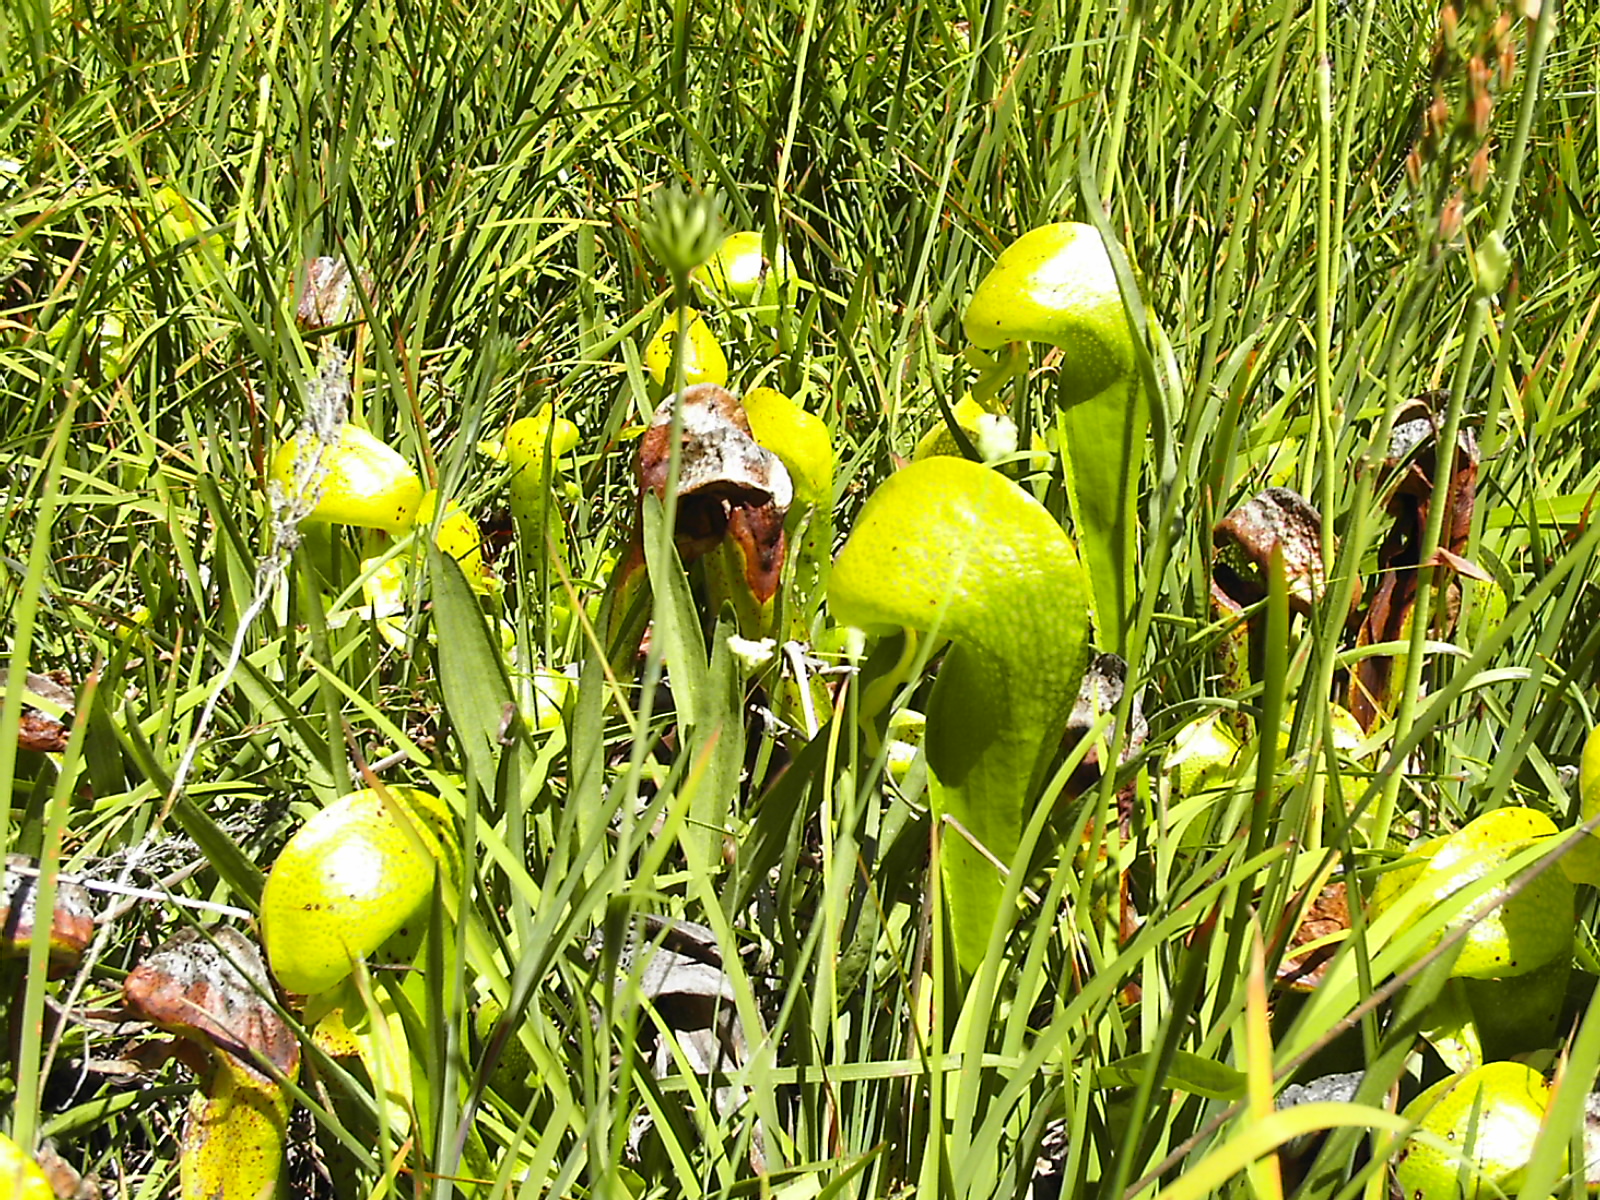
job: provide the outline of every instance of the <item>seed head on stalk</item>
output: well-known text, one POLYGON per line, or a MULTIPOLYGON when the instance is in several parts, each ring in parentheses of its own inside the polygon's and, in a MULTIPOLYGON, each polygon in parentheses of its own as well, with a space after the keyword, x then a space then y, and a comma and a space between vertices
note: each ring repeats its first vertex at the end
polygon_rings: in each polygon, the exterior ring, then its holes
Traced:
POLYGON ((714 255, 721 245, 724 229, 724 223, 714 195, 687 192, 674 187, 660 190, 654 196, 641 221, 640 229, 647 247, 667 271, 673 282, 675 306, 681 309, 686 301, 691 273, 714 255))
POLYGON ((1424 110, 1418 140, 1406 160, 1406 174, 1419 199, 1423 219, 1438 253, 1448 246, 1462 229, 1470 207, 1485 195, 1493 178, 1493 114, 1497 99, 1515 81, 1517 52, 1516 21, 1501 0, 1458 0, 1447 0, 1440 11, 1430 64, 1431 96, 1424 110))

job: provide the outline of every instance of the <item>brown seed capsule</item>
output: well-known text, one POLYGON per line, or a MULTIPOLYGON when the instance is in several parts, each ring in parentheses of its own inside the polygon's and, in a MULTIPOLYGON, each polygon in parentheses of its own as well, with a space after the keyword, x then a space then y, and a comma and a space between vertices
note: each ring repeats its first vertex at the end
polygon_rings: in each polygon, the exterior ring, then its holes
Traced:
POLYGON ((1464 214, 1464 200, 1460 192, 1455 192, 1446 202, 1439 217, 1439 235, 1441 240, 1450 241, 1460 231, 1464 214))
POLYGON ((1442 92, 1436 94, 1428 112, 1429 126, 1432 133, 1441 134, 1448 128, 1450 118, 1450 110, 1449 105, 1442 92))
POLYGON ((1487 141, 1480 145, 1471 162, 1468 174, 1469 187, 1473 194, 1480 194, 1484 189, 1488 181, 1490 166, 1490 146, 1487 141))
POLYGON ((1418 148, 1413 148, 1406 157, 1405 167, 1408 179, 1414 188, 1420 186, 1421 178, 1422 158, 1418 148))
POLYGON ((1455 8, 1452 4, 1446 3, 1441 11, 1439 21, 1442 41, 1447 44, 1453 44, 1457 36, 1459 18, 1455 8))
POLYGON ((1493 108, 1493 99, 1489 91, 1485 90, 1473 96, 1471 104, 1472 122, 1473 137, 1482 138, 1488 133, 1493 108))

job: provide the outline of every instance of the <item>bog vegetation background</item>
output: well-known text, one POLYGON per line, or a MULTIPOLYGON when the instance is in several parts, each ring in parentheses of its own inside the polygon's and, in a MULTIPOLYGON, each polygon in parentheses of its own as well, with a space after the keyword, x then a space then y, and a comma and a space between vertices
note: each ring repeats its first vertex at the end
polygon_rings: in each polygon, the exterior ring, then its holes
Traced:
MULTIPOLYGON (((123 977, 179 929, 220 919, 249 932, 264 872, 309 815, 364 782, 357 765, 449 797, 465 869, 436 910, 427 991, 409 1011, 410 1097, 307 1045, 290 1126, 288 1185, 304 1195, 1014 1195, 1037 1186, 1113 1198, 1151 1187, 1380 1196, 1396 1142, 1360 1125, 1237 1174, 1280 1140, 1269 1097, 1287 1079, 1371 1067, 1357 1105, 1392 1110, 1452 1061, 1416 1034, 1444 976, 1380 990, 1400 963, 1361 920, 1310 997, 1266 986, 1296 922, 1283 915, 1334 877, 1356 894, 1414 841, 1515 804, 1571 827, 1597 679, 1595 320, 1600 311, 1600 19, 1585 5, 1387 0, 1002 5, 810 1, 402 4, 13 0, 0 33, 0 464, 0 597, 9 682, 0 727, 7 846, 77 878, 149 889, 143 898, 96 890, 96 951, 83 971, 48 982, 41 951, 8 964, 4 1126, 117 1196, 175 1194, 182 1117, 197 1078, 121 1012, 123 977), (953 961, 930 857, 926 770, 885 771, 887 712, 924 709, 938 646, 868 650, 832 628, 820 576, 789 575, 790 605, 817 614, 751 688, 696 587, 659 588, 642 678, 606 680, 585 620, 637 518, 633 455, 655 402, 640 350, 672 304, 673 276, 647 232, 664 190, 714 196, 727 223, 785 247, 805 285, 778 316, 708 309, 738 392, 771 385, 826 422, 835 450, 831 526, 842 543, 862 505, 972 385, 960 316, 999 249, 1047 221, 1091 221, 1119 242, 1142 296, 1155 417, 1139 487, 1138 617, 1126 653, 1148 734, 1104 785, 1055 779, 1014 930, 973 978, 953 961), (499 594, 466 605, 416 560, 391 621, 364 614, 355 533, 334 532, 331 582, 302 557, 274 580, 265 472, 335 348, 349 356, 349 413, 488 530, 499 594), (1443 446, 1473 434, 1476 498, 1459 542, 1435 520, 1422 576, 1433 619, 1366 641, 1401 651, 1394 696, 1358 746, 1338 745, 1322 700, 1346 700, 1358 640, 1345 602, 1401 568, 1379 554, 1392 525, 1378 472, 1404 401, 1428 392, 1443 446), (1244 679, 1218 668, 1231 620, 1211 600, 1215 524, 1266 486, 1293 487, 1321 511, 1328 589, 1307 614, 1274 612, 1244 679), (580 434, 554 489, 570 578, 506 534, 507 472, 491 445, 546 402, 580 434), (295 322, 307 261, 321 255, 371 276, 348 322, 308 333, 295 322), (686 998, 651 990, 630 949, 666 938, 660 917, 697 923, 675 946, 712 975, 686 998), (1182 733, 1217 715, 1232 732, 1279 728, 1185 778, 1170 765, 1182 733), (703 790, 719 718, 744 749, 723 795, 703 790), (532 672, 577 666, 562 721, 535 704, 532 672), (19 749, 19 727, 44 712, 71 730, 60 750, 19 749), (714 1027, 718 1075, 698 1074, 676 1033, 714 1027), (779 695, 796 673, 825 681, 808 725, 779 695), (66 686, 54 708, 25 679, 31 671, 66 686)), ((1583 1188, 1563 1154, 1600 1055, 1591 1011, 1593 889, 1580 888, 1565 1014, 1531 1060, 1567 1073, 1528 1187, 1583 1188)), ((1024 449, 998 466, 1066 520, 1051 395, 1063 354, 1040 349, 1012 402, 1024 449)), ((1412 951, 1447 919, 1421 913, 1412 951)))

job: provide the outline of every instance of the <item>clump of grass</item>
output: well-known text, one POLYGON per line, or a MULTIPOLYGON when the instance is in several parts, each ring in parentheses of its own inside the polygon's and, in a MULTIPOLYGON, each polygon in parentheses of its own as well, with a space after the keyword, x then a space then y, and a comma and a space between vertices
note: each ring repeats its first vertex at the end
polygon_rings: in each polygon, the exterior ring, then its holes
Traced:
MULTIPOLYGON (((1262 1158, 1270 1095, 1293 1075, 1365 1068, 1361 1112, 1440 1074, 1416 1035, 1434 978, 1356 921, 1322 986, 1308 998, 1264 991, 1290 906, 1334 870, 1356 892, 1416 837, 1516 803, 1571 824, 1567 773, 1595 716, 1595 319, 1594 20, 1471 1, 1449 18, 1411 3, 992 7, 970 20, 946 8, 507 5, 351 10, 207 3, 171 11, 24 5, 1 36, 0 199, 10 217, 0 269, 0 602, 9 682, 0 721, 6 847, 73 874, 172 896, 103 910, 103 951, 75 989, 47 980, 40 950, 0 1000, 13 1031, 47 1020, 54 1057, 14 1039, 0 1126, 130 1195, 169 1191, 188 1077, 168 1067, 123 1067, 103 1022, 124 973, 195 912, 254 911, 264 872, 305 817, 372 776, 437 792, 453 808, 469 873, 437 914, 422 990, 373 974, 374 996, 406 993, 412 1111, 393 1115, 369 1069, 307 1049, 293 1174, 299 1194, 721 1193, 1023 1195, 1037 1172, 1073 1195, 1129 1196, 1262 1158), (1140 484, 1141 553, 1125 705, 1097 759, 1114 763, 1137 696, 1150 737, 1098 786, 1046 782, 1056 809, 1024 832, 1017 918, 992 973, 973 984, 951 960, 929 854, 951 831, 931 823, 923 765, 888 772, 891 713, 926 707, 939 647, 857 642, 830 622, 818 574, 787 602, 816 619, 748 668, 637 490, 631 452, 653 408, 639 350, 683 284, 638 215, 672 192, 719 195, 730 228, 767 230, 806 283, 777 314, 712 313, 737 392, 769 384, 826 420, 836 452, 832 529, 847 537, 865 499, 972 385, 959 320, 996 251, 1039 223, 1085 220, 1123 247, 1147 307, 1147 378, 1161 431, 1140 484), (497 555, 498 595, 478 596, 429 545, 433 529, 385 542, 337 531, 297 551, 263 483, 272 450, 317 411, 303 386, 326 361, 347 364, 348 413, 491 531, 510 500, 505 468, 483 449, 546 402, 581 431, 567 484, 551 476, 570 551, 560 569, 507 541, 497 555), (1465 557, 1508 601, 1504 618, 1474 621, 1491 593, 1441 558, 1443 504, 1422 530, 1418 596, 1393 713, 1356 764, 1336 748, 1324 701, 1340 696, 1357 650, 1347 622, 1391 523, 1377 471, 1403 400, 1437 390, 1440 444, 1471 431, 1480 457, 1465 557), (1219 675, 1210 575, 1216 521, 1268 485, 1292 486, 1318 508, 1328 594, 1304 616, 1265 611, 1254 685, 1233 691, 1219 675), (636 511, 654 533, 652 638, 640 677, 605 663, 597 608, 636 511), (1287 738, 1248 747, 1209 803, 1174 794, 1162 761, 1181 730, 1213 711, 1287 738), (345 324, 303 332, 294 320, 305 260, 322 254, 371 274, 345 324), (56 672, 76 694, 63 752, 19 749, 27 672, 56 672), (383 557, 407 564, 400 635, 353 613, 383 557), (664 990, 637 948, 659 941, 698 964, 702 991, 664 990), (570 671, 562 721, 539 723, 527 681, 570 671), (720 1075, 693 1070, 689 1030, 712 1031, 720 1075), (1354 769, 1364 817, 1333 814, 1354 769), (797 682, 816 722, 784 719, 797 682)), ((1000 468, 1070 525, 1046 412, 1060 360, 1047 354, 1012 396, 1021 452, 1000 468)), ((1394 1144, 1346 1130, 1299 1159, 1302 1196, 1339 1196, 1378 1179, 1394 1144)), ((1565 1072, 1588 1086, 1600 1056, 1589 1006, 1594 897, 1583 890, 1565 1072)), ((1556 1180, 1559 1156, 1542 1146, 1535 1171, 1556 1180)))

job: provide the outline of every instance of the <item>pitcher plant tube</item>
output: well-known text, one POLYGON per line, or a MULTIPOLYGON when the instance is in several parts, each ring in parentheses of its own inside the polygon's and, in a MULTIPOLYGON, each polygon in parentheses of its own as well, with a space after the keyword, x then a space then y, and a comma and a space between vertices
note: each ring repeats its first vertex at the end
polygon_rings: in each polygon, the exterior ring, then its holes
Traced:
POLYGON ((984 957, 1003 894, 1002 871, 991 858, 1010 864, 1076 700, 1088 652, 1088 585, 1074 545, 1040 503, 989 467, 941 456, 914 463, 889 478, 871 497, 834 565, 828 603, 836 620, 874 633, 910 628, 951 640, 928 704, 925 743, 935 817, 961 827, 944 830, 940 861, 959 963, 971 973, 984 957))
POLYGON ((526 562, 540 564, 547 561, 565 564, 567 549, 566 526, 560 511, 549 502, 561 478, 562 459, 576 447, 580 433, 572 421, 554 416, 552 405, 546 402, 533 416, 520 418, 509 426, 504 442, 504 456, 510 469, 511 510, 526 562))
POLYGON ((1149 404, 1137 367, 1134 330, 1125 310, 1110 256, 1097 230, 1083 223, 1057 223, 1034 229, 1004 249, 978 287, 962 318, 967 337, 979 351, 1005 351, 973 389, 979 405, 1011 375, 1026 375, 1028 343, 1043 342, 1062 350, 1056 393, 1057 420, 1071 512, 1091 584, 1098 644, 1124 656, 1133 606, 1136 551, 1136 505, 1149 425, 1149 404))

